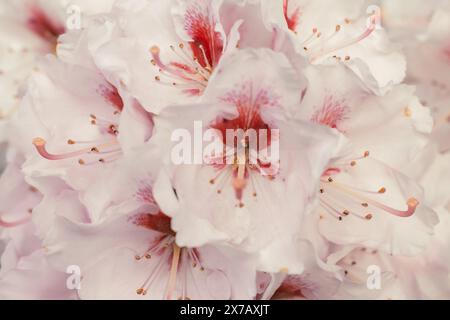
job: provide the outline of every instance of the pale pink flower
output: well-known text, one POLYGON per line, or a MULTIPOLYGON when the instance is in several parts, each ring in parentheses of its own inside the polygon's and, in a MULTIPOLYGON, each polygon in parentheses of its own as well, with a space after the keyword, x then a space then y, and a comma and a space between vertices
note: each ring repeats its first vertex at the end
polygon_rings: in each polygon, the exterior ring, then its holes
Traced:
POLYGON ((0 119, 9 116, 17 107, 24 92, 25 82, 39 59, 46 54, 55 52, 59 36, 67 31, 68 20, 72 19, 79 23, 79 28, 85 26, 84 20, 89 15, 108 11, 114 0, 103 0, 97 1, 75 0, 68 3, 61 1, 29 0, 19 0, 15 1, 3 1, 0 5, 1 28, 0 35, 0 54, 2 58, 0 62, 0 97, 0 119))
MULTIPOLYGON (((302 253, 302 257, 305 262, 305 270, 300 274, 287 275, 280 286, 274 294, 273 299, 279 299, 283 300, 288 299, 308 299, 313 300, 322 299, 330 299, 334 297, 340 287, 341 282, 337 275, 339 269, 335 266, 325 264, 324 262, 317 258, 316 247, 312 241, 301 240, 299 246, 302 253)), ((309 222, 304 223, 303 230, 314 228, 309 222)))
POLYGON ((72 299, 76 297, 75 292, 67 289, 66 284, 67 274, 57 271, 48 265, 41 241, 35 234, 36 230, 32 220, 32 214, 35 207, 42 199, 42 194, 34 187, 24 181, 24 177, 19 168, 22 160, 16 155, 11 157, 9 165, 0 180, 1 195, 0 216, 0 234, 6 245, 1 257, 0 284, 0 299, 72 299))
POLYGON ((127 88, 149 112, 158 113, 166 106, 180 101, 189 102, 196 101, 204 92, 213 73, 217 68, 223 55, 228 51, 233 51, 240 47, 276 47, 274 31, 265 27, 259 5, 249 1, 231 0, 215 0, 187 1, 171 0, 162 2, 143 0, 133 1, 118 1, 112 13, 104 18, 102 23, 87 31, 93 34, 102 32, 105 36, 101 38, 90 38, 91 51, 97 64, 108 76, 111 81, 127 88))
MULTIPOLYGON (((0 275, 0 299, 17 300, 65 300, 77 298, 76 291, 67 289, 66 283, 68 275, 66 273, 57 271, 48 265, 43 249, 37 249, 27 254, 21 253, 15 244, 15 240, 11 240, 7 245, 2 257, 2 272, 0 275)), ((31 239, 37 243, 37 239, 31 239)), ((30 233, 30 230, 25 231, 30 233)))
POLYGON ((434 226, 437 222, 435 213, 429 208, 419 185, 403 173, 407 165, 418 157, 428 142, 426 135, 430 133, 432 128, 432 120, 428 109, 422 106, 414 95, 412 88, 404 86, 395 86, 385 97, 378 97, 369 93, 362 82, 341 66, 329 67, 309 68, 305 73, 310 85, 304 99, 305 107, 299 111, 298 116, 335 128, 344 134, 349 142, 348 148, 332 161, 323 173, 320 184, 319 195, 320 204, 314 213, 321 217, 319 224, 320 232, 329 240, 338 244, 362 244, 396 254, 416 254, 422 250, 428 242, 434 226))
POLYGON ((450 204, 448 146, 448 51, 450 11, 444 0, 433 0, 426 4, 413 0, 405 11, 397 4, 384 1, 280 0, 75 0, 69 3, 81 9, 80 27, 73 26, 67 1, 17 0, 0 4, 0 53, 1 113, 9 117, 0 123, 0 142, 8 142, 7 168, 0 180, 0 240, 6 244, 0 268, 0 298, 51 299, 353 299, 415 299, 448 298, 450 265, 448 226, 450 204), (381 290, 371 290, 369 270, 380 270, 381 290), (70 286, 68 266, 80 269, 80 286, 70 286))
POLYGON ((340 146, 339 134, 335 131, 308 121, 296 121, 291 117, 300 106, 303 85, 294 69, 283 54, 264 49, 244 49, 223 58, 221 65, 213 77, 200 103, 196 104, 168 107, 155 120, 155 135, 153 139, 165 155, 178 197, 178 205, 169 205, 166 213, 173 216, 173 227, 180 245, 202 245, 212 241, 221 240, 253 252, 260 252, 261 268, 265 271, 276 272, 289 269, 293 272, 302 272, 301 258, 294 247, 290 245, 298 235, 303 215, 314 202, 318 180, 328 162, 340 146), (236 162, 224 161, 220 164, 210 160, 228 160, 237 157, 235 149, 217 154, 213 157, 200 158, 205 164, 188 164, 174 165, 171 158, 174 143, 168 144, 174 129, 183 128, 195 136, 194 121, 202 121, 201 135, 208 129, 216 129, 224 138, 226 129, 254 130, 258 132, 264 129, 279 129, 279 135, 273 133, 268 139, 267 144, 279 145, 280 159, 271 164, 258 157, 258 151, 250 144, 245 144, 245 154, 256 154, 257 161, 250 162, 252 156, 247 157, 246 161, 236 162))
POLYGON ((387 1, 381 2, 384 14, 383 19, 390 36, 403 46, 408 65, 406 83, 417 85, 417 93, 423 104, 431 109, 435 122, 432 139, 439 145, 438 152, 445 152, 450 150, 450 145, 448 137, 450 133, 450 128, 448 124, 450 119, 450 110, 448 102, 450 97, 450 2, 443 0, 424 1, 413 1, 405 8, 398 3, 387 1))
MULTIPOLYGON (((256 272, 254 260, 252 256, 225 246, 211 244, 198 247, 184 247, 177 245, 176 234, 171 228, 171 219, 162 212, 153 193, 153 187, 158 169, 158 156, 150 145, 147 150, 142 150, 119 162, 115 166, 107 175, 108 179, 102 179, 91 187, 85 195, 84 200, 93 210, 89 212, 91 222, 82 223, 61 216, 62 210, 55 210, 55 222, 45 241, 51 263, 58 268, 63 269, 69 264, 79 265, 82 273, 81 287, 78 291, 80 298, 85 299, 211 299, 253 299, 256 295, 256 272), (147 166, 136 166, 135 159, 139 159, 147 166)), ((175 192, 169 184, 164 184, 168 189, 163 191, 166 195, 175 192)), ((79 213, 82 217, 84 210, 80 207, 79 213)))
POLYGON ((133 1, 119 1, 110 15, 105 17, 106 24, 101 24, 96 27, 107 34, 102 38, 102 42, 91 46, 96 63, 108 75, 111 81, 119 83, 132 93, 149 111, 157 113, 168 104, 183 100, 195 99, 202 94, 213 71, 219 62, 224 51, 228 48, 235 47, 237 40, 236 36, 229 38, 222 28, 219 10, 221 1, 181 1, 173 0, 160 2, 156 1, 137 0, 133 1))
POLYGON ((121 157, 123 153, 137 144, 143 143, 150 137, 153 126, 151 117, 134 99, 125 97, 96 70, 70 65, 52 57, 48 57, 39 65, 39 69, 34 73, 29 83, 29 89, 20 109, 15 115, 11 123, 10 140, 18 149, 26 155, 24 170, 29 177, 51 176, 64 178, 73 188, 79 189, 88 186, 97 173, 110 163, 121 157))
POLYGON ((355 72, 366 84, 370 89, 379 94, 383 94, 390 90, 393 84, 401 83, 405 75, 405 60, 402 54, 389 42, 380 22, 380 13, 371 6, 368 6, 365 0, 349 1, 343 1, 321 0, 317 1, 299 0, 276 0, 274 1, 262 1, 265 20, 268 25, 275 26, 289 33, 298 52, 307 58, 310 63, 328 65, 343 64, 355 72))
POLYGON ((389 255, 380 251, 363 247, 348 247, 338 251, 329 257, 328 264, 336 263, 341 268, 341 273, 344 280, 335 298, 342 299, 354 298, 367 299, 448 299, 450 292, 449 288, 450 278, 448 247, 448 238, 449 214, 448 210, 439 210, 440 223, 436 228, 436 233, 426 250, 420 255, 412 257, 389 255), (373 278, 379 275, 380 279, 373 278), (373 285, 377 285, 374 291, 373 285))

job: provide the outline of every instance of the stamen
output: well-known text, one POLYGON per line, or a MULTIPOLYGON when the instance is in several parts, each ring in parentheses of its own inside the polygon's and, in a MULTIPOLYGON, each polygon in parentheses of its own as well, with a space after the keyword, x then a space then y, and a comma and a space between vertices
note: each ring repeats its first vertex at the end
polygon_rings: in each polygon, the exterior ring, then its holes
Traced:
POLYGON ((11 228, 19 226, 24 224, 30 221, 31 217, 31 215, 26 217, 25 217, 16 221, 10 222, 3 220, 5 219, 0 218, 0 227, 7 228, 11 228))
POLYGON ((60 160, 79 156, 84 154, 90 152, 90 148, 88 149, 84 149, 74 152, 58 155, 50 154, 46 149, 46 142, 44 139, 40 138, 36 138, 33 140, 33 144, 41 156, 49 160, 60 160))
POLYGON ((166 258, 168 258, 169 254, 170 254, 170 250, 166 250, 162 256, 161 256, 157 265, 147 278, 142 286, 135 291, 139 295, 143 295, 147 294, 148 290, 152 283, 158 276, 167 261, 166 258))
MULTIPOLYGON (((33 139, 33 144, 38 152, 43 158, 54 161, 61 160, 78 157, 87 154, 100 153, 99 149, 107 148, 113 146, 117 145, 116 141, 92 147, 81 149, 77 151, 60 154, 52 154, 47 151, 46 146, 46 141, 42 138, 38 137, 38 138, 33 139)), ((76 143, 74 140, 69 139, 68 144, 72 145, 76 143)), ((105 151, 101 151, 107 153, 121 151, 116 149, 115 150, 105 151)), ((80 158, 79 163, 81 164, 85 164, 84 160, 80 158)))
POLYGON ((181 249, 175 244, 177 243, 173 243, 173 248, 172 263, 166 292, 167 292, 166 297, 167 300, 170 300, 176 285, 176 280, 178 271, 178 267, 180 256, 181 249))
POLYGON ((176 81, 165 82, 161 82, 161 78, 159 75, 155 76, 155 81, 165 85, 186 87, 185 88, 184 92, 193 95, 198 95, 199 92, 203 91, 206 86, 212 69, 209 69, 200 65, 196 59, 191 57, 185 52, 183 44, 179 44, 178 47, 181 51, 180 55, 175 47, 171 45, 170 48, 184 63, 175 62, 171 62, 168 64, 163 63, 160 57, 160 48, 154 45, 150 50, 152 57, 151 63, 159 68, 159 72, 166 77, 176 81))
MULTIPOLYGON (((400 217, 408 217, 412 216, 415 212, 417 208, 420 203, 417 199, 412 197, 408 199, 406 203, 409 209, 405 210, 398 210, 387 206, 377 201, 368 198, 354 191, 353 191, 351 187, 335 182, 332 184, 330 186, 348 196, 354 197, 358 202, 362 201, 362 206, 366 207, 370 204, 377 208, 394 215, 400 217)), ((386 188, 382 187, 376 194, 381 194, 386 192, 386 188)), ((373 193, 369 191, 365 192, 373 194, 373 193)), ((370 213, 370 219, 373 217, 370 213)))
POLYGON ((320 198, 319 200, 326 212, 335 218, 341 221, 342 221, 343 214, 335 209, 334 207, 327 202, 326 202, 324 198, 320 198))
MULTIPOLYGON (((337 45, 330 48, 326 48, 324 47, 310 57, 310 61, 313 62, 318 59, 334 52, 344 49, 353 45, 365 39, 372 34, 376 28, 377 24, 378 17, 379 18, 377 13, 373 13, 370 19, 370 25, 365 29, 363 33, 354 39, 350 39, 342 43, 337 45)), ((341 30, 341 26, 335 28, 335 33, 330 37, 332 37, 341 30)))

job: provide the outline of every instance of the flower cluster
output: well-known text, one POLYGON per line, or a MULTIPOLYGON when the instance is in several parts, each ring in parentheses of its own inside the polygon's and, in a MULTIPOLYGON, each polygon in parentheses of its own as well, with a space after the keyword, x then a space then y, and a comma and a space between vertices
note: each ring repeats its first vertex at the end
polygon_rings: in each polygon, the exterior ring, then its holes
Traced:
POLYGON ((0 141, 7 147, 5 168, 0 181, 0 236, 4 244, 0 273, 0 299, 450 299, 450 5, 449 1, 355 0, 120 0, 82 1, 7 0, 0 3, 0 141))

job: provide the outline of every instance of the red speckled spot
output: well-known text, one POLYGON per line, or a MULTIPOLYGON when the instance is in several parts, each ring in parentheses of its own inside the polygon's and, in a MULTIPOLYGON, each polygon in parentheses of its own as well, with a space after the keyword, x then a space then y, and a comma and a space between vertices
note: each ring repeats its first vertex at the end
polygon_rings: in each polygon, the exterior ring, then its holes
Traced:
POLYGON ((165 215, 165 214, 161 212, 155 215, 151 214, 139 214, 133 217, 132 222, 136 225, 142 227, 165 234, 170 235, 176 235, 171 228, 171 218, 165 215))
POLYGON ((115 108, 119 111, 123 111, 124 104, 122 99, 119 93, 117 88, 111 84, 107 84, 109 85, 101 85, 98 90, 101 95, 115 108))
POLYGON ((145 182, 141 182, 141 186, 137 192, 136 195, 136 197, 138 200, 148 204, 156 204, 153 194, 152 187, 145 182))
POLYGON ((196 3, 186 11, 185 18, 185 29, 189 35, 193 40, 190 44, 192 50, 195 57, 203 67, 209 66, 213 67, 216 66, 221 56, 223 49, 223 42, 220 33, 216 32, 215 29, 216 22, 213 16, 209 5, 202 6, 201 4, 196 3))
POLYGON ((40 8, 36 7, 29 8, 29 17, 27 21, 27 25, 28 29, 44 40, 52 45, 56 45, 58 37, 65 32, 65 27, 57 22, 53 20, 40 8))
MULTIPOLYGON (((278 98, 265 89, 261 89, 253 96, 252 83, 244 83, 237 89, 231 91, 220 100, 236 107, 239 115, 234 119, 220 119, 214 123, 211 127, 220 131, 225 138, 226 136, 226 130, 229 129, 235 130, 240 129, 244 130, 253 129, 257 131, 263 129, 268 130, 268 134, 270 135, 270 128, 268 124, 264 122, 261 116, 261 108, 266 107, 279 107, 278 98)), ((270 136, 268 138, 268 142, 270 142, 270 136)))
POLYGON ((304 296, 302 292, 303 287, 307 285, 301 280, 303 279, 299 276, 295 276, 289 275, 277 291, 276 295, 282 295, 295 296, 300 298, 304 296))
POLYGON ((336 100, 331 96, 327 96, 321 109, 317 110, 313 115, 311 121, 334 128, 339 129, 338 127, 341 121, 348 119, 348 108, 343 100, 336 100))

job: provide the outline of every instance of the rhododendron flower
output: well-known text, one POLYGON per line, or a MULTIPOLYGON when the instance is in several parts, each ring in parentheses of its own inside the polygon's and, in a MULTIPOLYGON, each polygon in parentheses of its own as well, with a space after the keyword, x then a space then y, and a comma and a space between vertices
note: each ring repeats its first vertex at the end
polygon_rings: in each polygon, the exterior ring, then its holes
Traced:
MULTIPOLYGON (((183 1, 171 0, 162 2, 148 1, 120 1, 108 18, 107 38, 103 38, 101 43, 95 43, 93 51, 95 61, 113 80, 124 86, 143 103, 147 110, 158 113, 165 105, 182 100, 195 99, 203 93, 213 72, 225 51, 235 49, 239 36, 236 30, 240 23, 237 19, 227 34, 222 25, 223 18, 220 14, 221 1, 183 1), (124 24, 118 21, 129 21, 124 24)), ((103 30, 105 26, 101 25, 97 27, 103 30)))
POLYGON ((82 0, 76 0, 66 3, 62 1, 19 0, 17 1, 3 1, 0 5, 1 28, 0 33, 0 50, 2 57, 0 64, 0 81, 1 87, 0 119, 6 117, 17 108, 24 91, 25 82, 39 58, 46 54, 55 52, 59 37, 66 32, 68 28, 82 28, 84 18, 90 15, 108 11, 112 4, 113 0, 88 1, 82 0))
POLYGON ((118 0, 84 1, 4 0, 0 6, 0 151, 0 172, 0 299, 262 300, 275 299, 450 299, 450 218, 449 34, 450 8, 447 0, 418 1, 382 0, 118 0))
MULTIPOLYGON (((176 233, 171 229, 170 218, 159 208, 156 196, 153 192, 155 175, 158 171, 158 159, 154 148, 150 147, 148 151, 133 155, 122 161, 110 172, 106 173, 109 179, 102 179, 88 190, 84 196, 87 208, 78 207, 79 217, 90 216, 89 222, 82 223, 59 216, 55 217, 55 223, 48 232, 45 243, 49 253, 50 261, 64 270, 67 263, 74 263, 85 270, 79 296, 85 299, 105 298, 186 299, 250 299, 256 297, 256 271, 253 257, 224 246, 208 245, 197 247, 180 247, 176 241, 176 233), (137 167, 134 161, 135 155, 149 165, 137 167)), ((39 216, 51 213, 47 208, 39 208, 39 216)), ((165 193, 173 193, 172 186, 165 184, 165 193)))
POLYGON ((403 56, 393 48, 380 24, 380 13, 372 7, 367 5, 364 0, 340 2, 325 0, 314 1, 294 0, 278 0, 274 1, 264 1, 263 5, 267 24, 274 25, 287 31, 292 38, 298 52, 306 57, 313 64, 338 64, 342 63, 352 70, 365 81, 368 86, 377 93, 386 93, 392 85, 402 81, 405 74, 405 62, 403 56), (328 13, 318 17, 317 12, 324 12, 328 13))
POLYGON ((279 161, 268 163, 264 155, 253 162, 251 154, 260 154, 261 150, 252 149, 245 138, 238 138, 237 144, 244 144, 245 152, 241 155, 233 148, 224 148, 206 160, 204 165, 186 164, 169 168, 178 197, 179 203, 173 224, 181 244, 197 245, 220 239, 251 251, 262 250, 263 270, 274 272, 284 269, 301 270, 301 261, 292 260, 292 253, 287 244, 293 242, 300 228, 302 215, 314 201, 317 184, 326 164, 338 150, 340 138, 338 133, 316 124, 296 120, 289 116, 300 107, 301 87, 294 69, 283 55, 263 49, 244 49, 224 58, 219 70, 211 80, 207 91, 198 105, 185 105, 166 108, 155 121, 155 143, 167 144, 172 131, 177 128, 193 128, 195 121, 202 121, 206 129, 212 128, 222 133, 229 129, 246 131, 250 130, 279 129, 279 135, 270 134, 261 145, 278 143, 279 161), (276 261, 265 257, 273 254, 277 255, 276 261), (298 191, 294 194, 288 192, 291 188, 298 191), (215 162, 224 158, 233 160, 215 162), (245 158, 240 162, 239 155, 245 158), (203 197, 198 197, 199 190, 203 197))
POLYGON ((42 194, 33 186, 25 182, 19 168, 22 160, 18 155, 11 155, 10 163, 0 181, 1 189, 10 191, 1 193, 0 224, 1 229, 0 237, 7 240, 5 249, 1 259, 0 284, 0 299, 36 299, 37 297, 45 299, 71 299, 75 298, 73 291, 68 290, 66 286, 66 274, 56 270, 49 265, 41 241, 35 234, 36 228, 32 222, 32 213, 37 204, 42 200, 42 194))
POLYGON ((448 137, 450 133, 448 124, 450 111, 448 104, 448 100, 450 96, 450 79, 449 75, 450 67, 450 33, 449 29, 450 23, 450 3, 446 1, 431 1, 426 3, 413 1, 405 13, 396 5, 386 1, 382 3, 386 16, 387 29, 392 37, 402 44, 409 65, 406 81, 417 86, 417 93, 422 102, 431 109, 435 122, 432 140, 439 145, 439 151, 448 151, 450 147, 448 137))
POLYGON ((12 123, 28 123, 26 127, 18 126, 12 129, 16 145, 27 155, 23 169, 29 172, 30 177, 38 177, 43 175, 63 177, 73 188, 80 188, 90 184, 90 181, 101 168, 122 156, 124 149, 130 148, 137 143, 138 139, 142 142, 150 137, 153 126, 151 116, 144 111, 136 101, 121 96, 117 89, 95 70, 79 67, 75 70, 72 66, 48 57, 39 67, 40 69, 34 73, 29 83, 30 87, 35 86, 36 90, 30 90, 23 100, 23 106, 14 117, 12 123), (121 131, 121 125, 127 127, 131 125, 134 129, 121 131), (82 83, 85 88, 79 88, 78 83, 82 83))
POLYGON ((359 80, 343 68, 337 67, 309 68, 305 73, 312 89, 305 94, 305 105, 310 106, 300 110, 298 116, 310 118, 314 122, 318 122, 338 130, 348 138, 349 146, 345 152, 331 161, 322 176, 319 193, 320 203, 316 213, 321 217, 320 228, 326 237, 338 243, 353 241, 383 248, 390 253, 399 251, 403 254, 411 254, 426 245, 433 226, 437 221, 433 212, 424 202, 423 192, 416 183, 401 173, 402 165, 416 158, 428 141, 422 135, 432 130, 432 120, 428 110, 421 105, 413 95, 410 88, 399 86, 383 97, 371 96, 359 80), (370 230, 374 224, 384 224, 375 228, 380 231, 374 232, 370 230), (404 231, 398 230, 391 232, 400 225, 405 227, 404 231), (394 148, 398 151, 394 156, 389 150, 394 148), (412 233, 413 227, 417 232, 412 233))

